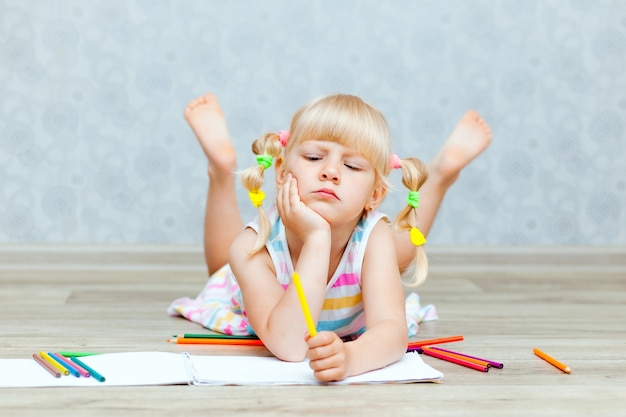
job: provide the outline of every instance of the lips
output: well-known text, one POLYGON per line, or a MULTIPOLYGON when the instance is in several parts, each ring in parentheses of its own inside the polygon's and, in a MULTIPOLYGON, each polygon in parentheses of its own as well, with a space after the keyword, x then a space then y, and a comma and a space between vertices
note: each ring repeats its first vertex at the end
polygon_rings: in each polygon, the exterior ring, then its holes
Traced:
POLYGON ((333 190, 324 188, 316 191, 315 194, 326 198, 330 198, 334 199, 339 200, 339 199, 333 190))

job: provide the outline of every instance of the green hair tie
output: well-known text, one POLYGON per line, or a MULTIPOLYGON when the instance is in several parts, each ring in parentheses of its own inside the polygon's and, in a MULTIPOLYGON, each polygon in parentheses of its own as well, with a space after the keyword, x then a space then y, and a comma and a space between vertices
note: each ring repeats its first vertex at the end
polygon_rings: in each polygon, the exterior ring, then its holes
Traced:
POLYGON ((262 155, 257 155, 256 158, 258 164, 263 166, 265 170, 266 169, 270 168, 272 164, 273 158, 269 155, 266 154, 262 155))
POLYGON ((409 191, 409 193, 406 201, 408 205, 416 209, 419 205, 419 196, 420 196, 418 191, 409 191))

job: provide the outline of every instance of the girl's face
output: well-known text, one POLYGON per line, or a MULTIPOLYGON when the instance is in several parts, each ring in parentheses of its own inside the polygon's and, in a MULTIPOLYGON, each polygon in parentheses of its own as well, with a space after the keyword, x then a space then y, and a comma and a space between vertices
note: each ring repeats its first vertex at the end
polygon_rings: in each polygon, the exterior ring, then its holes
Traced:
POLYGON ((287 165, 283 171, 283 177, 289 171, 297 180, 299 195, 304 204, 319 214, 332 225, 353 221, 360 218, 364 209, 375 208, 380 202, 384 194, 383 187, 377 186, 374 168, 368 160, 356 151, 334 142, 319 140, 307 140, 293 147, 286 156, 287 165))

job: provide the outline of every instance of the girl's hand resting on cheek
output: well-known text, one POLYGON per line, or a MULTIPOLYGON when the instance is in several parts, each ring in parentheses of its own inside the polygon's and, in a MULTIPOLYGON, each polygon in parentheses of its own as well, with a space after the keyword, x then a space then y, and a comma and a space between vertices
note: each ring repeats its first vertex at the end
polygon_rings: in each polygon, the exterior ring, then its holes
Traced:
POLYGON ((330 231, 330 226, 327 221, 318 214, 303 203, 300 198, 296 179, 289 173, 285 178, 284 182, 280 187, 277 193, 277 208, 280 216, 286 228, 294 231, 301 240, 303 241, 314 232, 322 232, 326 233, 330 231))
POLYGON ((343 379, 347 376, 348 368, 347 364, 348 360, 344 342, 333 332, 323 331, 318 333, 313 337, 309 337, 307 340, 309 347, 307 354, 310 368, 314 371, 314 376, 320 381, 325 382, 338 381, 343 379))

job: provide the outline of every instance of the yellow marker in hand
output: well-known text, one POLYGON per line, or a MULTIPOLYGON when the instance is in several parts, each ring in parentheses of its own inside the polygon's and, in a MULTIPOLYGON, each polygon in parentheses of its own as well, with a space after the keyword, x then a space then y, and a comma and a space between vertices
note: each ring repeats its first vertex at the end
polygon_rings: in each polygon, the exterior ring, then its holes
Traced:
POLYGON ((311 337, 315 336, 317 332, 316 331, 315 327, 308 305, 300 279, 299 275, 295 271, 292 276, 292 280, 295 286, 301 306, 308 329, 311 337))

